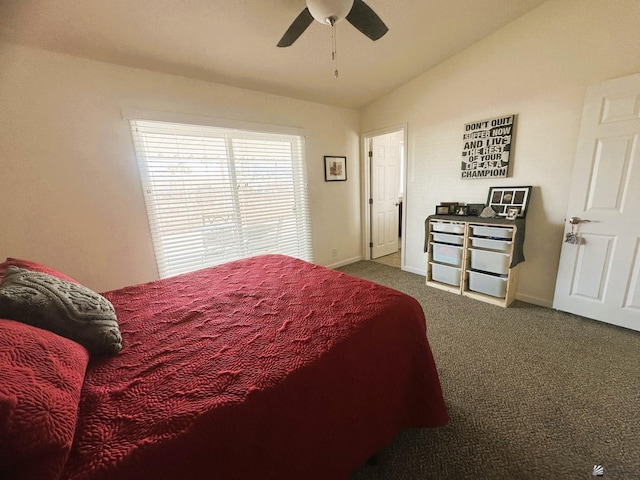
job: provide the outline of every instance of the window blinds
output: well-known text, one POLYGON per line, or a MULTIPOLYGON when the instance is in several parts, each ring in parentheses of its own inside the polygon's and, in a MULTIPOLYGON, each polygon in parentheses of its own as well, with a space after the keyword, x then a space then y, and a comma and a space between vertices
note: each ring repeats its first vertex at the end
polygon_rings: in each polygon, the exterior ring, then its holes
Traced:
POLYGON ((159 273, 162 278, 237 259, 264 253, 280 253, 311 261, 311 238, 307 188, 304 167, 304 137, 297 135, 259 132, 204 126, 143 120, 130 120, 131 127, 159 273))

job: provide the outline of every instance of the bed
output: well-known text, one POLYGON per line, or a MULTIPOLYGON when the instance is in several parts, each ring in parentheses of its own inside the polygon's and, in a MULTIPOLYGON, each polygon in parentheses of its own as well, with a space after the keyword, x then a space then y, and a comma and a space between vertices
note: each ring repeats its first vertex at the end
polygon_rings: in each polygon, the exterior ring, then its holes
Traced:
MULTIPOLYGON (((124 347, 116 355, 94 355, 75 341, 12 319, 0 319, 0 369, 9 372, 0 389, 0 477, 51 479, 346 479, 361 464, 390 442, 402 428, 444 426, 448 419, 434 360, 428 343, 424 313, 415 299, 392 289, 310 263, 281 255, 263 255, 102 294, 114 307, 124 347)), ((64 278, 60 273, 23 260, 20 266, 64 278)))

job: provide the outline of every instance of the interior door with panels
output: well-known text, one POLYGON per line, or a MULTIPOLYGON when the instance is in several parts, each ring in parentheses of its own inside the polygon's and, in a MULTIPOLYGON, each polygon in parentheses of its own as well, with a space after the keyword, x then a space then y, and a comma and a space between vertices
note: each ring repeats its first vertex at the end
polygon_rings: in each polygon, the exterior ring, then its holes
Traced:
POLYGON ((399 141, 391 134, 372 137, 372 161, 371 170, 372 186, 371 190, 372 200, 372 258, 377 258, 397 252, 399 247, 398 238, 399 214, 399 182, 400 160, 399 141))
POLYGON ((593 87, 587 91, 576 154, 565 234, 575 233, 575 241, 563 243, 555 291, 554 308, 640 331, 640 74, 607 82, 593 87))

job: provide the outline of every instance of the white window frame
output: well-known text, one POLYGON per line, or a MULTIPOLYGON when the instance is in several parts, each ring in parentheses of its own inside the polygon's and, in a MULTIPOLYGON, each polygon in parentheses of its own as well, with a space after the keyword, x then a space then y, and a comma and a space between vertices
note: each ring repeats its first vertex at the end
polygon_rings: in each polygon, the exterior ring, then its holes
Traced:
POLYGON ((304 130, 299 129, 135 109, 123 110, 123 116, 130 124, 159 274, 163 278, 249 256, 270 253, 280 253, 313 262, 306 171, 304 130))

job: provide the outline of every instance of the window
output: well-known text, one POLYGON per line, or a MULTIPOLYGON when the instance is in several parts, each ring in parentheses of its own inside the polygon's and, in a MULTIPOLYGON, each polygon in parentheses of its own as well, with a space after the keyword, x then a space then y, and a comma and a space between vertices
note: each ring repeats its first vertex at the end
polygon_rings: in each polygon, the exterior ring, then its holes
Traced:
POLYGON ((130 120, 159 274, 163 278, 236 259, 264 253, 279 253, 312 261, 307 189, 304 168, 304 137, 300 135, 273 133, 146 120, 130 120))

